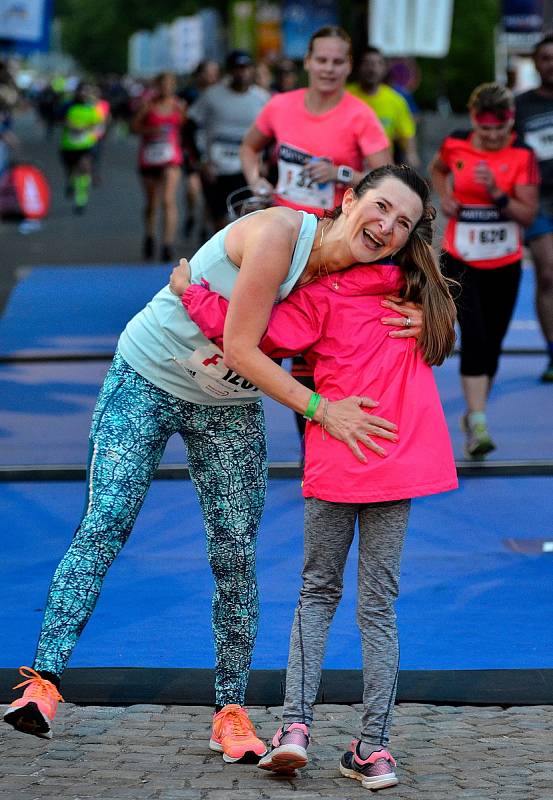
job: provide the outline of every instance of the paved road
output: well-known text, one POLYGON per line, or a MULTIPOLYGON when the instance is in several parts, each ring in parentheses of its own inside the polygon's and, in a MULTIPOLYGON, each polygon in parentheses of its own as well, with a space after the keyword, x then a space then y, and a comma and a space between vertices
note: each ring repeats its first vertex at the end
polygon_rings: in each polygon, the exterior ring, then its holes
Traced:
POLYGON ((0 224, 0 239, 6 259, 17 266, 42 264, 135 263, 141 261, 142 216, 142 196, 136 166, 137 137, 118 135, 116 131, 111 131, 103 151, 101 185, 93 189, 87 214, 76 217, 72 211, 71 201, 65 198, 63 172, 58 152, 57 133, 49 140, 45 139, 40 125, 32 113, 28 112, 17 117, 15 129, 20 141, 20 148, 13 156, 18 160, 28 160, 42 169, 48 178, 52 192, 52 208, 40 232, 22 235, 15 224, 0 224))
MULTIPOLYGON (((29 266, 52 265, 124 264, 141 263, 142 223, 142 196, 136 168, 137 137, 118 135, 116 131, 111 132, 104 148, 101 185, 93 189, 87 214, 76 217, 72 211, 71 203, 64 195, 64 178, 57 147, 57 135, 50 140, 45 140, 41 125, 30 111, 16 119, 16 129, 21 144, 14 156, 19 161, 29 161, 42 169, 48 178, 52 192, 52 209, 39 231, 26 234, 21 233, 17 224, 0 222, 0 314, 23 268, 29 266)), ((197 247, 197 243, 184 241, 181 236, 176 243, 179 254, 190 257, 197 247)))
MULTIPOLYGON (((20 734, 5 725, 1 726, 0 798, 14 800, 84 800, 88 798, 178 800, 308 800, 351 800, 372 796, 356 782, 339 776, 337 762, 359 724, 360 706, 318 705, 309 766, 294 780, 270 775, 250 765, 228 765, 206 747, 212 710, 206 707, 136 705, 129 707, 78 707, 65 703, 56 720, 55 739, 48 741, 20 734)), ((394 753, 398 761, 399 786, 381 791, 382 800, 447 800, 553 800, 553 706, 509 708, 487 707, 458 707, 405 704, 397 707, 394 728, 394 753)), ((279 709, 255 707, 249 710, 260 735, 269 740, 278 723, 279 709)))

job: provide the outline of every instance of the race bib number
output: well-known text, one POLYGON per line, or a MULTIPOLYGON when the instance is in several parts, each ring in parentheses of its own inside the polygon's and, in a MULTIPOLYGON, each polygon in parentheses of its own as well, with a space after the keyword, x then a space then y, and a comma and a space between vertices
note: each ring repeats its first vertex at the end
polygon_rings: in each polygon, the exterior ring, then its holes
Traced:
POLYGON ((259 389, 225 365, 223 352, 214 344, 208 344, 197 349, 190 358, 183 360, 175 359, 178 363, 206 394, 218 398, 249 398, 261 396, 259 389))
POLYGON ((275 192, 284 198, 300 206, 329 209, 334 208, 335 186, 333 180, 322 184, 314 182, 310 177, 306 167, 314 158, 312 154, 286 144, 280 144, 278 158, 278 181, 275 192))
POLYGON ((524 137, 525 143, 533 149, 538 161, 545 161, 553 159, 553 126, 549 126, 535 131, 525 132, 524 137))
POLYGON ((173 160, 174 154, 174 148, 171 142, 162 141, 149 143, 144 146, 142 156, 143 163, 148 166, 156 166, 168 163, 173 160))
POLYGON ((493 260, 516 253, 520 243, 520 233, 519 226, 516 222, 503 219, 499 209, 484 207, 462 207, 459 212, 455 230, 455 247, 460 257, 467 262, 493 260))
POLYGON ((236 142, 214 141, 211 145, 210 151, 211 155, 211 160, 217 169, 218 173, 227 175, 241 173, 241 165, 239 153, 240 143, 236 142))

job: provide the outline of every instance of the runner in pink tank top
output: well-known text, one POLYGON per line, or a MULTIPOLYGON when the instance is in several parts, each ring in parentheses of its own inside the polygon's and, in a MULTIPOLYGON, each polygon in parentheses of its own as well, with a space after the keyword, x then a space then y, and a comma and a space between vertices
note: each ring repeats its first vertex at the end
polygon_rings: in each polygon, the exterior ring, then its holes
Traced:
POLYGON ((177 105, 175 100, 175 107, 167 113, 159 110, 154 106, 148 108, 142 119, 144 127, 148 131, 143 134, 139 154, 139 165, 141 170, 182 164, 183 156, 180 141, 180 129, 183 119, 182 109, 177 105))
POLYGON ((147 261, 154 256, 154 249, 158 210, 161 205, 163 213, 163 231, 160 257, 162 261, 173 261, 173 246, 178 220, 177 191, 180 181, 183 156, 180 140, 180 129, 186 118, 186 106, 175 94, 176 83, 174 76, 169 73, 163 73, 155 79, 154 85, 155 93, 138 111, 131 123, 131 130, 141 136, 141 143, 139 151, 139 167, 145 198, 145 209, 144 213, 145 231, 143 242, 143 256, 147 261))
MULTIPOLYGON (((345 90, 346 82, 352 68, 350 37, 341 27, 327 26, 315 32, 310 40, 304 62, 309 87, 276 95, 264 107, 242 143, 241 153, 242 167, 248 183, 255 193, 271 193, 275 204, 320 214, 339 206, 347 186, 356 186, 368 170, 393 162, 388 139, 381 124, 373 110, 345 90), (275 187, 264 177, 261 167, 261 154, 271 145, 274 149, 279 171, 275 187)), ((314 388, 312 372, 301 356, 293 359, 292 375, 308 388, 314 388)), ((302 444, 306 421, 296 413, 296 423, 302 444)))

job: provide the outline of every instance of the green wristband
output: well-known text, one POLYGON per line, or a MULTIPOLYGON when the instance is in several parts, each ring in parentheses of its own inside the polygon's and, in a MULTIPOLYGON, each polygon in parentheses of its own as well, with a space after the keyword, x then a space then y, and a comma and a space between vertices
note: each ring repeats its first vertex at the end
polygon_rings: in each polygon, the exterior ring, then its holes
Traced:
POLYGON ((307 407, 304 413, 303 417, 307 420, 312 421, 319 405, 321 400, 321 395, 314 392, 312 394, 307 407))

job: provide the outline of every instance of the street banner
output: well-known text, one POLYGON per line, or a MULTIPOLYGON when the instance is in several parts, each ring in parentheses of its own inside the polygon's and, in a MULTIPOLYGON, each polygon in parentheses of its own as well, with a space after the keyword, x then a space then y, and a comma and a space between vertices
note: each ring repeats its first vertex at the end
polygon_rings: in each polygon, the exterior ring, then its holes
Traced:
POLYGON ((172 71, 171 54, 171 29, 169 24, 160 24, 155 27, 152 36, 152 66, 154 75, 164 71, 172 71))
POLYGON ((543 0, 502 0, 501 8, 502 16, 502 26, 504 31, 509 32, 518 33, 541 32, 543 28, 544 18, 543 0))
POLYGON ((128 71, 130 75, 141 77, 149 77, 153 75, 154 71, 152 61, 152 35, 150 31, 137 31, 129 38, 128 51, 128 71))
POLYGON ((288 58, 299 60, 303 59, 306 54, 309 41, 313 33, 320 28, 327 25, 337 25, 339 21, 337 4, 336 0, 304 0, 300 2, 293 0, 284 0, 282 7, 282 19, 283 55, 288 58))
POLYGON ((257 3, 256 12, 256 47, 255 51, 257 58, 261 59, 274 60, 279 56, 282 50, 281 7, 280 3, 270 2, 263 1, 257 3))
POLYGON ((201 21, 203 48, 204 53, 203 58, 217 61, 221 61, 221 54, 224 50, 225 44, 224 31, 219 10, 212 8, 203 8, 199 10, 198 15, 201 21))
POLYGON ((34 50, 48 50, 50 26, 52 15, 52 0, 0 0, 0 40, 6 40, 13 43, 13 50, 21 49, 25 51, 34 50))
POLYGON ((256 7, 255 0, 234 0, 231 5, 230 10, 230 49, 236 49, 243 50, 249 53, 253 56, 255 54, 256 36, 256 7))
POLYGON ((385 56, 417 56, 441 58, 447 55, 450 46, 453 11, 453 0, 369 0, 368 5, 369 22, 368 43, 380 49, 385 56))
POLYGON ((174 20, 170 27, 170 51, 172 70, 178 74, 190 74, 195 70, 204 56, 203 37, 203 28, 201 18, 196 15, 194 16, 180 17, 174 20))

